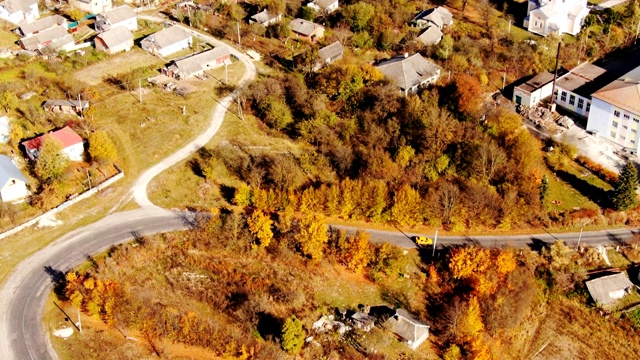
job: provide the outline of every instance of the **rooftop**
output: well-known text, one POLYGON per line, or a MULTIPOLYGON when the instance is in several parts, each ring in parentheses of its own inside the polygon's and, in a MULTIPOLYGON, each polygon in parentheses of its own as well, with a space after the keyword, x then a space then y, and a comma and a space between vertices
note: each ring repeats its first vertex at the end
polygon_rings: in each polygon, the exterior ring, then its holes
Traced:
POLYGON ((335 42, 322 48, 318 51, 318 55, 321 60, 323 61, 337 57, 343 54, 344 52, 344 48, 342 44, 338 41, 335 42))
POLYGON ((51 16, 42 18, 30 23, 24 23, 20 25, 19 29, 21 33, 25 36, 53 27, 57 25, 64 25, 68 22, 66 19, 59 15, 55 15, 51 16))
POLYGON ((29 150, 39 149, 42 145, 46 136, 50 136, 58 140, 62 143, 63 149, 73 145, 83 142, 82 138, 73 130, 67 126, 66 126, 61 129, 51 132, 23 142, 24 147, 29 150))
POLYGON ((0 1, 0 6, 6 8, 10 14, 16 12, 21 11, 25 13, 30 11, 30 5, 37 4, 38 0, 6 0, 1 2, 0 1))
POLYGON ((432 77, 439 75, 440 67, 421 56, 418 52, 411 56, 398 56, 384 61, 377 65, 377 68, 403 90, 408 90, 415 86, 432 77))
POLYGON ((28 181, 27 179, 9 157, 5 155, 0 155, 0 188, 4 187, 9 180, 12 179, 20 180, 26 183, 28 181))
POLYGON ((640 66, 635 69, 625 74, 593 94, 593 97, 603 100, 613 105, 636 114, 640 114, 640 66))
POLYGON ((539 89, 552 82, 554 77, 554 74, 545 71, 536 75, 524 83, 517 86, 516 87, 530 93, 535 91, 539 89))
POLYGON ((250 18, 260 24, 263 24, 267 22, 280 16, 280 14, 277 15, 275 14, 268 13, 266 9, 252 16, 250 18))
POLYGON ((98 35, 97 37, 101 38, 108 48, 111 48, 130 41, 133 41, 134 37, 132 32, 127 28, 122 26, 118 26, 113 28, 98 35))
POLYGON ((179 27, 177 26, 173 26, 166 29, 161 30, 146 37, 142 42, 152 42, 156 44, 159 48, 163 48, 185 40, 191 38, 191 35, 188 34, 179 27))
POLYGON ((317 28, 325 28, 318 24, 302 19, 297 18, 293 20, 289 23, 289 28, 294 32, 302 34, 306 36, 311 36, 317 28))
POLYGON ((73 37, 68 32, 66 26, 55 26, 24 38, 20 40, 26 50, 38 50, 45 44, 55 49, 74 42, 73 37))
POLYGON ((137 14, 128 6, 124 5, 115 8, 105 13, 105 17, 112 25, 132 18, 136 18, 137 14))
POLYGON ((170 67, 178 71, 186 76, 200 72, 208 68, 213 63, 219 59, 230 55, 230 49, 226 46, 218 46, 216 48, 186 57, 175 61, 170 67))
POLYGON ((601 305, 611 305, 620 297, 614 296, 612 299, 612 295, 617 292, 624 291, 633 286, 633 285, 625 273, 620 273, 616 274, 610 275, 587 281, 586 284, 589 292, 594 300, 601 305))
POLYGON ((584 97, 589 97, 591 94, 604 86, 612 80, 606 69, 600 67, 589 63, 585 63, 573 69, 565 75, 557 79, 556 85, 564 89, 575 93, 584 97))
POLYGON ((424 335, 428 333, 430 326, 422 322, 406 311, 402 309, 397 309, 396 314, 384 323, 384 326, 388 328, 397 335, 413 343, 419 341, 424 335))

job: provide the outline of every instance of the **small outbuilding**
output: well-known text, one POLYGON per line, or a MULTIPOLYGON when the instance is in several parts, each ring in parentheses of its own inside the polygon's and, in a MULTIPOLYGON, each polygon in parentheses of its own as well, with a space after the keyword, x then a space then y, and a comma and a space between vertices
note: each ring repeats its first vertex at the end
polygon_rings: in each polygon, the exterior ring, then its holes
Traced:
POLYGON ((30 195, 27 187, 28 180, 8 156, 0 155, 0 197, 3 202, 19 202, 30 195))
POLYGON ((590 280, 585 283, 590 294, 595 303, 605 307, 609 307, 613 305, 631 291, 634 286, 624 272, 616 274, 605 276, 590 280))
POLYGON ((57 99, 52 99, 46 101, 43 105, 44 110, 54 112, 52 113, 67 114, 73 114, 80 115, 84 110, 88 109, 89 105, 88 101, 75 100, 57 99))
POLYGON ((537 105, 542 100, 552 95, 553 87, 553 81, 554 75, 546 71, 536 75, 524 82, 514 87, 513 96, 513 100, 517 105, 521 105, 527 107, 531 107, 537 105))
POLYGON ((311 42, 315 42, 319 39, 323 38, 325 28, 321 25, 302 19, 298 18, 293 20, 289 23, 289 27, 294 34, 298 37, 311 42))
POLYGON ((257 23, 265 27, 274 24, 278 22, 282 19, 283 15, 281 14, 275 14, 268 12, 266 9, 254 15, 249 18, 249 24, 257 23))
POLYGON ((430 326, 422 322, 406 311, 402 309, 397 309, 395 314, 386 321, 383 326, 392 332, 401 339, 413 350, 417 349, 429 336, 429 330, 430 326))
POLYGON ((318 50, 318 60, 314 66, 313 71, 316 71, 337 61, 343 57, 344 52, 344 48, 342 44, 338 41, 333 43, 318 50))

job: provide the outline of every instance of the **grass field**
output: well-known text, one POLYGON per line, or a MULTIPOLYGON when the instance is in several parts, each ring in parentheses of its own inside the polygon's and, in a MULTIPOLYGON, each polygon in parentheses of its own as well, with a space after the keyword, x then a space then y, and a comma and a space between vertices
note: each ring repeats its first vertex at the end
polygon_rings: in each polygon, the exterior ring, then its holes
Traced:
POLYGON ((163 62, 156 57, 139 49, 133 49, 133 50, 115 55, 107 60, 87 67, 74 73, 73 78, 91 85, 96 85, 101 84, 106 77, 126 72, 137 68, 149 66, 160 66, 163 62))
POLYGON ((4 29, 0 29, 0 47, 17 47, 16 42, 17 42, 19 38, 17 35, 10 31, 4 29))

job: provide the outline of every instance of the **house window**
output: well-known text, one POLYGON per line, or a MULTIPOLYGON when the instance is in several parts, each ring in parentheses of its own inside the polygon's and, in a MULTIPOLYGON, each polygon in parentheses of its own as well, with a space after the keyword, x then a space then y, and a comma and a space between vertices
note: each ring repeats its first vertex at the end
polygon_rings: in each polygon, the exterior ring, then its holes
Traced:
POLYGON ((626 114, 625 115, 624 113, 623 118, 627 120, 630 119, 630 115, 626 114))
POLYGON ((640 119, 634 117, 633 120, 634 122, 639 123, 640 121, 640 119))
POLYGON ((559 91, 555 90, 554 94, 554 98, 557 102, 558 98, 558 92, 559 91))
POLYGON ((610 135, 611 135, 611 138, 615 138, 616 136, 616 132, 612 131, 610 135))
POLYGON ((633 132, 631 133, 637 133, 637 130, 635 129, 630 130, 633 132))
POLYGON ((575 97, 574 95, 570 95, 570 97, 569 104, 571 105, 575 105, 575 97))
POLYGON ((635 141, 633 140, 629 141, 633 144, 635 144, 635 141))
POLYGON ((616 128, 618 127, 618 123, 617 121, 613 121, 612 123, 612 127, 616 128))
POLYGON ((619 118, 621 114, 620 111, 615 110, 614 112, 614 116, 619 118))
POLYGON ((567 93, 564 91, 562 91, 561 96, 561 100, 562 102, 566 102, 567 93))
POLYGON ((621 141, 622 140, 626 140, 625 136, 620 136, 621 141))
POLYGON ((627 129, 629 128, 625 125, 623 125, 622 128, 626 130, 627 129))
POLYGON ((578 101, 578 106, 577 104, 578 109, 583 109, 584 105, 584 100, 583 98, 579 98, 578 101))
POLYGON ((587 112, 591 111, 590 110, 591 103, 589 102, 587 102, 586 111, 587 112))

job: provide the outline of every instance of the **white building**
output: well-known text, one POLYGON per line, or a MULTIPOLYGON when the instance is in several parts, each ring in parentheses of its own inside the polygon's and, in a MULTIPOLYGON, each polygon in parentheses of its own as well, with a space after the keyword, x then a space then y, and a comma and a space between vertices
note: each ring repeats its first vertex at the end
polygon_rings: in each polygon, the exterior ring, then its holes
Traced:
POLYGON ((62 144, 62 152, 72 161, 82 161, 84 153, 84 145, 83 140, 77 133, 67 126, 63 128, 37 137, 23 142, 22 143, 28 156, 31 160, 35 160, 39 155, 40 148, 48 136, 57 140, 62 144))
POLYGON ((553 81, 554 75, 548 72, 545 72, 538 74, 524 83, 521 84, 514 87, 513 98, 512 100, 518 105, 522 105, 526 107, 530 107, 534 106, 543 99, 551 95, 553 90, 553 81))
POLYGON ((610 79, 606 75, 607 71, 600 67, 589 63, 585 63, 573 69, 565 75, 556 80, 555 102, 558 106, 584 117, 588 117, 591 109, 591 98, 592 94, 607 84, 610 79))
POLYGON ((17 202, 29 196, 29 192, 26 185, 28 181, 26 177, 21 172, 8 156, 0 155, 0 197, 3 202, 17 202))
POLYGON ((257 23, 265 27, 274 24, 282 20, 283 14, 275 14, 269 13, 266 9, 254 15, 249 18, 249 24, 257 23))
POLYGON ((11 131, 11 126, 8 118, 5 114, 4 116, 0 116, 0 143, 5 143, 9 140, 11 131))
POLYGON ((74 0, 72 4, 75 7, 87 13, 92 14, 97 14, 106 12, 111 10, 113 5, 112 4, 112 0, 74 0))
POLYGON ((137 15, 129 6, 123 5, 106 12, 104 15, 98 15, 96 19, 96 29, 100 31, 104 31, 121 26, 133 31, 138 30, 137 15))
POLYGON ((37 0, 6 0, 1 2, 0 3, 0 19, 2 19, 17 25, 21 23, 28 23, 33 21, 39 17, 38 2, 37 0))
POLYGON ((179 27, 177 25, 169 28, 159 31, 148 36, 142 40, 141 45, 142 49, 156 55, 165 57, 180 51, 191 47, 192 43, 192 36, 188 34, 179 27))
POLYGON ((556 34, 560 35, 564 33, 575 35, 580 31, 585 19, 589 12, 587 5, 587 0, 529 0, 528 3, 527 15, 524 21, 524 26, 528 31, 545 36, 552 34, 556 34))
POLYGON ((123 26, 118 26, 104 32, 96 36, 95 40, 95 46, 97 50, 104 51, 110 54, 113 54, 124 51, 129 51, 133 46, 134 37, 131 31, 127 28, 123 26))
POLYGON ((640 140, 638 134, 640 119, 640 67, 637 67, 594 93, 592 99, 586 130, 596 132, 601 136, 616 143, 633 152, 638 152, 640 140))
POLYGON ((314 9, 314 11, 318 12, 319 11, 326 11, 326 13, 331 13, 339 8, 339 1, 337 0, 315 0, 309 3, 308 2, 307 7, 314 9))

